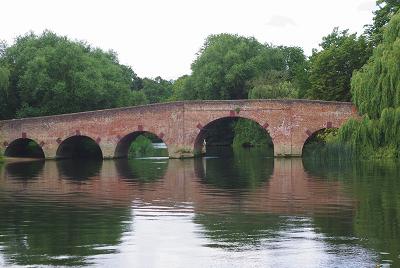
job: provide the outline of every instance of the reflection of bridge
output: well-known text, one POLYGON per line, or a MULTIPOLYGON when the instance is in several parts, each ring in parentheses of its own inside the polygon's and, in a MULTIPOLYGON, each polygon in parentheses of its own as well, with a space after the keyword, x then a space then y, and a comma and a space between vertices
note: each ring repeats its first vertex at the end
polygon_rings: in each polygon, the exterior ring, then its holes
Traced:
POLYGON ((109 158, 125 156, 132 140, 145 131, 151 132, 159 136, 167 144, 170 157, 184 157, 193 156, 201 147, 205 126, 221 118, 238 117, 250 119, 256 122, 268 131, 274 144, 274 155, 296 156, 301 155, 303 145, 308 137, 314 132, 324 128, 338 127, 348 119, 357 116, 355 107, 350 103, 301 100, 237 100, 233 101, 205 101, 179 102, 132 107, 53 116, 0 121, 0 144, 6 151, 22 145, 24 140, 33 140, 41 147, 46 158, 55 158, 59 156, 59 149, 65 142, 69 143, 77 137, 88 137, 98 144, 104 158, 109 158))
POLYGON ((340 182, 316 179, 307 174, 304 170, 301 159, 295 159, 265 159, 264 171, 259 171, 258 184, 247 189, 245 187, 236 190, 220 188, 204 179, 208 176, 204 159, 182 161, 170 160, 165 170, 161 172, 158 180, 144 183, 140 181, 140 175, 129 166, 125 160, 100 162, 87 170, 82 170, 82 166, 89 166, 85 163, 74 169, 71 165, 63 166, 61 162, 47 161, 38 162, 12 163, 6 164, 0 174, 0 188, 7 193, 17 193, 24 192, 25 196, 42 198, 48 201, 73 203, 77 205, 111 203, 130 207, 133 201, 147 204, 171 207, 187 204, 192 204, 195 211, 216 213, 235 210, 240 207, 241 212, 270 213, 277 213, 289 215, 307 215, 311 213, 317 213, 332 208, 352 209, 354 201, 344 193, 340 182), (30 179, 22 172, 26 171, 34 178, 30 179))

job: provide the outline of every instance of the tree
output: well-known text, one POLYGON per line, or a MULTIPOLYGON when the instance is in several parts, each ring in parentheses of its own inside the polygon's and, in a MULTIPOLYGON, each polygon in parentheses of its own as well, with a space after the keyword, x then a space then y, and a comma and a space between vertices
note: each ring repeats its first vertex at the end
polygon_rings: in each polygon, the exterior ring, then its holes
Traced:
POLYGON ((249 99, 275 99, 298 98, 298 89, 293 83, 289 81, 288 77, 288 73, 284 71, 276 71, 272 70, 272 71, 267 72, 262 76, 252 80, 250 83, 249 99))
POLYGON ((205 43, 199 52, 197 59, 191 64, 192 74, 186 83, 184 96, 189 99, 240 99, 247 98, 248 93, 248 89, 246 85, 247 81, 261 74, 266 71, 274 69, 281 70, 285 68, 283 59, 283 55, 279 49, 259 43, 255 38, 249 38, 228 34, 210 35, 206 40, 205 43))
POLYGON ((9 113, 10 103, 11 101, 9 97, 9 92, 8 92, 10 76, 10 72, 8 68, 4 66, 0 66, 0 118, 2 117, 6 117, 10 115, 9 113))
POLYGON ((82 42, 75 42, 46 30, 39 36, 32 33, 18 37, 15 44, 6 48, 0 59, 0 67, 9 69, 8 102, 9 115, 0 115, 2 118, 9 117, 20 117, 56 114, 117 107, 137 104, 138 96, 133 96, 132 89, 135 77, 134 73, 129 67, 119 64, 116 54, 112 51, 106 52, 88 45, 82 42))
POLYGON ((353 100, 361 113, 366 114, 372 118, 378 118, 385 108, 396 108, 400 106, 400 24, 400 12, 393 16, 383 34, 383 42, 375 48, 372 56, 367 64, 359 71, 354 74, 351 84, 352 88, 353 100))
POLYGON ((382 42, 383 38, 383 32, 385 27, 388 23, 393 15, 399 10, 400 6, 400 0, 377 0, 376 2, 378 9, 372 13, 374 13, 373 24, 370 25, 366 25, 366 29, 365 33, 366 33, 373 47, 375 47, 382 42))
POLYGON ((190 97, 186 97, 185 94, 185 93, 189 93, 189 90, 185 91, 185 88, 190 88, 187 84, 190 78, 191 77, 187 75, 183 75, 173 82, 172 89, 172 94, 169 100, 174 101, 181 100, 190 99, 190 97))
POLYGON ((170 81, 164 80, 159 76, 154 79, 146 78, 142 79, 142 88, 141 90, 145 95, 147 99, 150 103, 156 103, 163 102, 170 99, 173 93, 173 88, 172 90, 173 83, 170 81))
POLYGON ((290 82, 293 86, 293 87, 297 88, 297 93, 295 97, 302 98, 306 95, 306 91, 309 89, 310 85, 308 74, 308 62, 306 57, 302 48, 296 47, 291 47, 281 46, 277 47, 282 51, 284 57, 285 69, 287 74, 286 80, 281 82, 290 82))
POLYGON ((339 32, 338 28, 334 28, 333 32, 327 36, 323 38, 323 42, 320 45, 322 49, 321 51, 314 50, 309 62, 310 82, 310 88, 307 94, 310 98, 315 99, 335 101, 351 101, 350 82, 354 70, 357 70, 365 64, 371 53, 366 40, 364 36, 357 37, 356 34, 349 34, 347 30, 339 32))

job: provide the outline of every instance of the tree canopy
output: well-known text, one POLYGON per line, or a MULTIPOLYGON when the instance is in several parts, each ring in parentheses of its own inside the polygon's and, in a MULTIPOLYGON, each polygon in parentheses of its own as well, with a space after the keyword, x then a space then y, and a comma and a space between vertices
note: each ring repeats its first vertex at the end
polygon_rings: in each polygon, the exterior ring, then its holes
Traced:
MULTIPOLYGON (((246 37, 229 34, 210 35, 200 50, 196 59, 191 65, 192 75, 179 78, 179 86, 174 88, 175 96, 185 99, 245 99, 249 97, 249 93, 253 87, 265 88, 259 83, 276 84, 276 79, 273 81, 268 81, 269 73, 274 72, 279 72, 284 73, 280 78, 293 82, 297 87, 304 86, 304 79, 306 59, 302 49, 295 47, 278 47, 267 44, 262 44, 252 37, 246 37)), ((272 95, 268 93, 257 95, 260 97, 267 97, 272 95)))
POLYGON ((39 36, 32 33, 18 37, 14 45, 5 48, 0 58, 0 88, 1 92, 0 111, 0 118, 23 117, 67 113, 124 106, 148 102, 142 93, 133 93, 131 89, 135 74, 132 69, 119 63, 116 55, 113 51, 105 52, 100 49, 91 47, 83 42, 72 41, 65 37, 59 36, 46 30, 39 36))
POLYGON ((362 114, 367 114, 372 118, 378 118, 383 110, 390 107, 395 108, 400 107, 400 23, 400 13, 397 13, 391 20, 384 31, 382 43, 375 48, 372 56, 367 64, 359 71, 355 73, 352 79, 352 88, 353 100, 362 114))
POLYGON ((381 43, 383 39, 383 32, 385 27, 388 23, 393 15, 399 10, 400 6, 400 0, 377 0, 376 2, 378 9, 373 12, 374 16, 373 19, 373 23, 369 25, 366 25, 366 33, 371 43, 374 47, 381 43))
POLYGON ((324 37, 320 45, 322 49, 321 51, 314 50, 309 62, 309 73, 310 87, 308 91, 308 97, 312 99, 318 99, 334 101, 351 101, 350 82, 353 72, 363 66, 368 59, 371 53, 366 40, 364 36, 357 37, 357 34, 349 34, 348 30, 340 31, 335 27, 331 34, 324 37))

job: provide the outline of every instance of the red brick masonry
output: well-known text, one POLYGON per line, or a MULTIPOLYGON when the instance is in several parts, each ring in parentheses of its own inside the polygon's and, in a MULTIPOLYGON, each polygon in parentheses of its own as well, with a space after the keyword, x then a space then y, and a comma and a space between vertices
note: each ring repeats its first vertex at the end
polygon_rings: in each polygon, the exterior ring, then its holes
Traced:
POLYGON ((303 100, 229 100, 225 101, 190 101, 166 103, 77 113, 51 116, 0 121, 0 144, 3 150, 14 141, 21 138, 27 138, 36 141, 42 148, 47 158, 55 158, 58 146, 66 139, 73 136, 80 135, 89 137, 99 144, 104 158, 111 158, 121 156, 122 149, 128 137, 134 137, 136 133, 144 131, 152 132, 162 138, 168 147, 170 157, 189 157, 193 156, 202 143, 199 135, 203 128, 215 120, 226 117, 237 117, 246 118, 256 121, 270 133, 274 144, 274 152, 276 156, 300 156, 305 142, 310 135, 322 128, 339 127, 351 117, 358 118, 357 111, 353 103, 303 100))

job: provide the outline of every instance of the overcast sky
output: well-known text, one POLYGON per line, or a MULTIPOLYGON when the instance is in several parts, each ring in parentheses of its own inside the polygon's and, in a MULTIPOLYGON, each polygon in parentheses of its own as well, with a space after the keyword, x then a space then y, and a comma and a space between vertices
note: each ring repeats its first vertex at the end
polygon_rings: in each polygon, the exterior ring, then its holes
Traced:
POLYGON ((362 33, 364 25, 372 22, 372 12, 375 8, 375 0, 223 0, 112 0, 2 0, 0 6, 0 39, 6 40, 8 44, 12 44, 15 37, 31 30, 38 34, 47 29, 62 35, 66 35, 72 39, 85 40, 94 46, 107 50, 111 49, 117 52, 121 63, 131 66, 140 77, 152 77, 161 76, 167 79, 175 79, 182 75, 190 73, 190 66, 207 35, 221 33, 235 33, 245 36, 253 36, 263 43, 271 43, 275 45, 301 46, 307 55, 311 55, 311 49, 318 47, 322 37, 330 33, 335 26, 355 32, 362 33))

